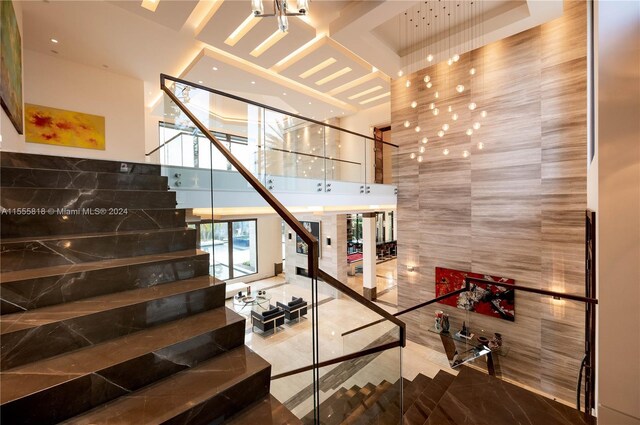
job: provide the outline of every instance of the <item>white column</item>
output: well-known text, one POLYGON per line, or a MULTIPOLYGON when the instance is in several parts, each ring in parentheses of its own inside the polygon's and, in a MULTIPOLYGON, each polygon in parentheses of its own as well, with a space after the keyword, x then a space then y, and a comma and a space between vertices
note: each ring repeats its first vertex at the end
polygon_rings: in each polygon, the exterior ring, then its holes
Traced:
POLYGON ((363 232, 363 238, 362 242, 363 248, 363 293, 365 297, 371 300, 376 299, 376 218, 375 213, 364 213, 362 226, 363 232))

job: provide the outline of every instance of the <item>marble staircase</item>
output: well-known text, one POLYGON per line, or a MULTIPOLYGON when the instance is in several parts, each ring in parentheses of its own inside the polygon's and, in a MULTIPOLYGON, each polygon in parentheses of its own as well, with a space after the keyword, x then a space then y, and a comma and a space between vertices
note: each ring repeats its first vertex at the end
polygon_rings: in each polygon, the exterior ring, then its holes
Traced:
POLYGON ((0 282, 1 313, 0 320, 0 413, 3 424, 102 423, 142 424, 153 423, 207 424, 224 422, 236 414, 263 417, 274 412, 286 417, 285 408, 269 395, 271 365, 244 345, 245 319, 224 306, 225 285, 208 275, 209 255, 196 249, 196 232, 185 225, 185 211, 176 209, 175 194, 167 190, 167 178, 160 175, 160 166, 153 165, 0 152, 0 203, 1 207, 0 282))

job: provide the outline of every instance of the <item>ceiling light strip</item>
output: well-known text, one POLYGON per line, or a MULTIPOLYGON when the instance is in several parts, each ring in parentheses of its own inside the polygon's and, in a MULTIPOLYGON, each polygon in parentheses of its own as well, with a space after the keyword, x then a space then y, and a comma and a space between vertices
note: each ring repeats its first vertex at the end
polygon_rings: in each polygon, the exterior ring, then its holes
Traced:
POLYGON ((335 58, 332 57, 328 59, 313 67, 299 75, 299 77, 303 79, 307 78, 312 75, 331 65, 337 61, 335 58))
POLYGON ((379 90, 383 88, 383 87, 379 85, 375 87, 369 89, 353 95, 347 98, 350 100, 353 100, 366 95, 374 92, 379 90))
POLYGON ((373 97, 361 102, 359 102, 360 105, 364 105, 368 103, 370 103, 388 96, 390 96, 390 92, 389 92, 373 97))
POLYGON ((288 32, 284 32, 277 30, 266 39, 260 44, 252 51, 251 50, 250 55, 257 58, 263 54, 263 53, 274 45, 288 34, 288 32))
POLYGON ((261 18, 255 18, 253 14, 250 14, 229 36, 224 43, 230 46, 234 46, 239 41, 256 25, 261 21, 261 18))
POLYGON ((299 60, 313 52, 317 49, 321 47, 326 44, 326 39, 327 39, 325 35, 321 35, 311 40, 299 48, 289 54, 275 64, 271 69, 276 72, 280 72, 299 60))
POLYGON ((317 81, 315 84, 320 86, 325 84, 335 79, 352 71, 351 67, 346 67, 322 79, 317 81))

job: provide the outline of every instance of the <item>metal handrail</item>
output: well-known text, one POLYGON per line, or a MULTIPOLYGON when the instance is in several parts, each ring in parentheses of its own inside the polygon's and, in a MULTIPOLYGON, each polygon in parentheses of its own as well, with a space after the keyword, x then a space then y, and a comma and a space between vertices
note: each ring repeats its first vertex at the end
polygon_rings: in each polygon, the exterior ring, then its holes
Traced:
POLYGON ((383 141, 370 136, 365 135, 330 124, 310 118, 257 102, 238 96, 227 93, 182 79, 169 76, 165 74, 161 74, 161 79, 166 79, 193 87, 199 89, 207 91, 211 93, 239 101, 273 111, 282 114, 323 126, 370 140, 375 141, 379 141, 384 144, 398 148, 398 145, 383 141))

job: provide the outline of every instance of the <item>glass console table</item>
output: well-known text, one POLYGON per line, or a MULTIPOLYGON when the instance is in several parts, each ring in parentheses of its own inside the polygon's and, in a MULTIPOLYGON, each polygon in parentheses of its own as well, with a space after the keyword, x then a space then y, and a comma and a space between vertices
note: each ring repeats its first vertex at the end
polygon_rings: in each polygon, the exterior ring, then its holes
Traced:
POLYGON ((271 295, 266 293, 265 291, 260 291, 257 295, 234 296, 233 301, 234 310, 238 313, 248 315, 250 315, 252 310, 259 312, 264 311, 269 309, 271 299, 271 295))
POLYGON ((488 333, 482 332, 478 334, 472 334, 472 337, 468 339, 457 334, 453 327, 447 332, 432 327, 427 330, 433 333, 439 334, 446 354, 451 367, 456 368, 464 364, 486 356, 488 373, 493 376, 496 376, 496 367, 499 362, 492 354, 496 354, 503 357, 507 355, 510 347, 493 343, 488 333), (485 337, 488 342, 484 343, 478 341, 477 337, 485 337))

